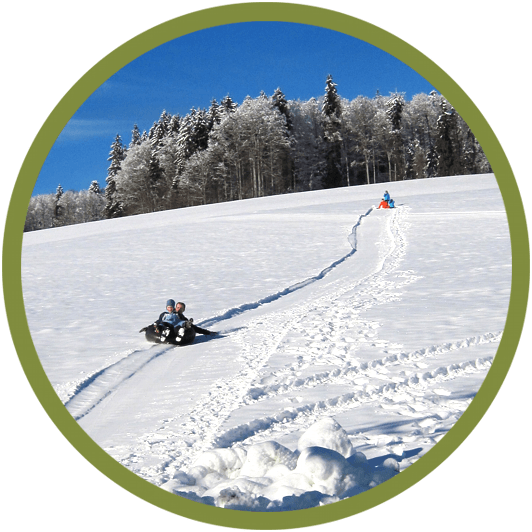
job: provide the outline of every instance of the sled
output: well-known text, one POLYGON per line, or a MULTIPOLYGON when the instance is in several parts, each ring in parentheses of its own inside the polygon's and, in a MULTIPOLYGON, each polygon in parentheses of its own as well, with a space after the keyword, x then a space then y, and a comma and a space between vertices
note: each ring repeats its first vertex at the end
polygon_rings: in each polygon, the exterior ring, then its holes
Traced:
POLYGON ((145 332, 146 340, 153 343, 177 345, 187 345, 192 343, 195 339, 196 333, 193 327, 187 329, 183 327, 178 328, 177 336, 172 327, 163 328, 161 327, 158 328, 159 332, 157 333, 153 324, 141 329, 141 332, 145 332))

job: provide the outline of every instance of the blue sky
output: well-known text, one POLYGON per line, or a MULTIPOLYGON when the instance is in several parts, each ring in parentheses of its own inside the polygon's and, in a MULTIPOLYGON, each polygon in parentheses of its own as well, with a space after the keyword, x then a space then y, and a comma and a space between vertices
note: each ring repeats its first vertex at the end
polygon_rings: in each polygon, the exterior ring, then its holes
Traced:
POLYGON ((265 22, 248 22, 207 29, 176 39, 149 52, 127 65, 108 80, 83 103, 56 141, 44 164, 34 189, 34 194, 53 193, 60 183, 64 190, 86 189, 94 179, 104 186, 108 166, 107 157, 116 134, 120 134, 125 145, 130 143, 133 124, 138 124, 140 131, 148 130, 164 109, 171 114, 185 115, 193 108, 208 108, 213 97, 219 101, 228 94, 239 104, 246 96, 257 97, 262 90, 270 96, 279 86, 287 98, 306 100, 324 94, 326 76, 331 74, 341 96, 350 100, 362 94, 373 98, 377 90, 384 95, 397 91, 406 93, 407 100, 417 93, 428 93, 434 89, 427 81, 405 64, 377 48, 355 38, 327 29, 295 23, 265 22))

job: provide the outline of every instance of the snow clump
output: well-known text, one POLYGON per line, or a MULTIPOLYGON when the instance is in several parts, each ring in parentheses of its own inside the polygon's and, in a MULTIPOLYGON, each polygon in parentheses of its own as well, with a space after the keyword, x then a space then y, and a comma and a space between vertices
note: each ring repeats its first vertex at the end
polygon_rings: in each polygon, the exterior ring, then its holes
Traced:
POLYGON ((333 450, 337 452, 346 458, 352 454, 353 450, 352 445, 345 430, 332 418, 327 417, 320 420, 310 427, 301 437, 298 442, 298 449, 300 452, 309 447, 321 447, 333 450))
POLYGON ((219 507, 252 511, 282 511, 306 508, 331 503, 363 492, 395 476, 401 470, 396 460, 388 458, 379 466, 372 466, 363 453, 354 450, 345 430, 333 418, 324 418, 312 425, 299 439, 296 452, 274 441, 266 441, 243 448, 219 448, 208 451, 199 456, 187 472, 178 471, 161 486, 165 490, 196 501, 219 507))

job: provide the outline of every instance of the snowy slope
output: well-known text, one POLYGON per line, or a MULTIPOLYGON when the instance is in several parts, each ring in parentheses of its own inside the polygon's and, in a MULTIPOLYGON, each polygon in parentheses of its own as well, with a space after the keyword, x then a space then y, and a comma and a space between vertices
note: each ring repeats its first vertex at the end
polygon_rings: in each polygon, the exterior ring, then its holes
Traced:
POLYGON ((387 186, 399 207, 392 211, 375 210, 384 188, 380 185, 298 194, 180 210, 30 233, 23 237, 23 288, 31 333, 44 368, 61 399, 86 432, 111 455, 143 478, 177 493, 221 506, 284 510, 337 500, 364 490, 413 463, 442 438, 469 405, 489 369, 504 326, 510 291, 511 252, 505 211, 495 179, 490 175, 394 183, 387 186), (148 345, 137 331, 160 314, 168 297, 187 302, 187 315, 203 326, 223 333, 217 337, 201 337, 187 348, 148 345), (314 480, 303 458, 313 433, 331 449, 343 442, 350 448, 344 457, 321 453, 312 459, 337 466, 354 481, 340 486, 327 477, 314 480), (271 472, 264 447, 269 440, 287 458, 286 470, 271 472), (358 459, 371 472, 361 480, 358 459), (239 496, 228 498, 224 490, 236 488, 239 496))

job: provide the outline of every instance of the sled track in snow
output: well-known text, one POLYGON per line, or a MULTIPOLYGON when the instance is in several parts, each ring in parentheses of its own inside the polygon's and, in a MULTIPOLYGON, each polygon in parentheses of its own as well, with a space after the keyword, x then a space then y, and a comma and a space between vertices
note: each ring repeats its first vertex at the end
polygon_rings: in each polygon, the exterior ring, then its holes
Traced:
POLYGON ((122 384, 155 359, 168 351, 175 346, 152 346, 148 349, 132 351, 119 360, 95 372, 82 381, 78 383, 72 394, 64 405, 77 422, 86 415, 122 384))
MULTIPOLYGON (((199 454, 215 447, 252 444, 306 429, 322 416, 333 416, 367 404, 394 403, 403 395, 422 396, 424 390, 437 383, 487 372, 494 357, 478 358, 459 364, 442 365, 404 377, 386 378, 386 368, 419 362, 457 350, 500 341, 501 333, 490 333, 420 349, 405 353, 395 344, 378 338, 378 323, 370 321, 365 311, 399 299, 401 290, 420 278, 411 270, 403 271, 399 269, 407 248, 405 230, 408 226, 409 207, 401 207, 384 215, 383 240, 387 244, 382 248, 374 272, 362 278, 340 283, 326 281, 326 274, 353 255, 357 247, 357 232, 362 222, 373 209, 360 216, 349 237, 353 251, 314 277, 262 300, 229 310, 222 315, 203 322, 204 325, 216 323, 273 301, 287 294, 317 281, 325 282, 326 295, 311 298, 279 313, 273 312, 250 318, 245 326, 229 336, 238 349, 242 367, 236 375, 213 383, 209 392, 200 398, 189 412, 185 421, 177 417, 165 420, 159 429, 145 436, 138 448, 140 454, 144 444, 157 446, 163 461, 156 469, 142 469, 138 474, 157 484, 177 470, 188 468, 199 454), (243 407, 319 386, 354 384, 354 380, 376 375, 382 377, 377 384, 358 384, 356 390, 288 407, 281 407, 275 415, 253 418, 236 426, 223 428, 232 413, 243 407), (368 346, 376 346, 378 351, 391 353, 362 364, 356 361, 354 354, 368 346), (264 368, 274 355, 281 356, 286 351, 293 363, 264 376, 264 368), (318 373, 316 365, 330 362, 340 367, 318 373), (298 375, 302 370, 313 372, 305 377, 298 375)), ((446 408, 452 417, 459 417, 468 404, 468 398, 446 408)), ((137 468, 134 461, 127 457, 121 461, 128 467, 137 468)), ((430 399, 418 399, 427 405, 430 399)))
MULTIPOLYGON (((160 428, 150 435, 146 435, 147 441, 157 441, 163 439, 176 442, 173 450, 174 460, 172 467, 176 467, 176 462, 182 467, 188 466, 195 456, 213 446, 219 428, 232 412, 244 403, 244 398, 259 375, 259 370, 276 349, 286 333, 278 325, 288 318, 286 313, 252 320, 245 329, 250 328, 256 334, 251 343, 246 343, 241 334, 232 334, 231 338, 241 347, 240 359, 243 363, 243 369, 233 378, 213 383, 210 392, 202 398, 188 414, 188 420, 176 426, 177 418, 166 419, 160 428)), ((240 314, 257 308, 261 305, 275 301, 286 295, 324 279, 329 272, 352 256, 356 252, 357 240, 357 232, 362 222, 375 208, 371 208, 363 214, 359 216, 348 238, 353 249, 350 253, 325 268, 317 275, 255 302, 245 304, 227 311, 220 316, 202 321, 201 325, 207 327, 240 314)))
MULTIPOLYGON (((419 278, 411 272, 397 272, 397 268, 405 254, 406 244, 403 231, 407 225, 408 208, 400 208, 390 212, 383 221, 390 244, 384 257, 379 263, 376 272, 365 277, 335 287, 333 291, 319 298, 314 298, 278 314, 271 314, 251 319, 244 328, 232 334, 231 338, 239 347, 239 358, 243 366, 239 373, 230 379, 215 383, 209 394, 194 407, 188 420, 175 427, 174 420, 169 420, 159 433, 173 439, 178 434, 189 443, 178 450, 172 467, 185 467, 200 453, 218 445, 231 446, 231 437, 219 436, 219 429, 232 412, 249 403, 261 379, 261 370, 273 355, 283 350, 282 342, 287 335, 300 329, 307 340, 309 327, 304 321, 310 316, 318 315, 316 322, 326 327, 331 323, 342 331, 346 322, 360 321, 359 314, 373 306, 389 302, 395 291, 419 278), (397 277, 392 283, 389 278, 390 271, 397 273, 397 277), (351 313, 345 316, 343 311, 351 313)), ((370 215, 372 208, 359 218, 350 235, 350 241, 354 254, 357 244, 357 231, 363 219, 370 215)), ((236 315, 238 309, 227 312, 226 318, 236 315)), ((312 366, 313 360, 301 361, 301 365, 312 366)), ((312 346, 312 338, 302 346, 306 349, 312 346)), ((286 416, 281 416, 285 421, 280 421, 286 429, 286 416)), ((334 334, 329 343, 335 345, 334 334)), ((322 353, 324 346, 319 346, 322 353)), ((257 304, 248 308, 256 308, 257 304)), ((310 409, 316 409, 314 404, 310 409)))
MULTIPOLYGON (((399 352, 355 366, 351 365, 349 351, 335 350, 335 341, 346 338, 340 333, 344 322, 354 323, 367 341, 378 343, 371 323, 362 315, 362 311, 398 298, 396 294, 405 286, 420 278, 411 271, 400 272, 398 268, 406 251, 405 229, 408 225, 408 209, 397 209, 390 218, 387 228, 391 242, 388 253, 382 262, 378 271, 350 286, 345 286, 333 293, 320 299, 317 304, 298 309, 298 320, 289 328, 294 332, 302 321, 330 303, 330 310, 325 310, 316 321, 323 322, 316 342, 304 342, 298 349, 303 355, 290 368, 268 376, 278 382, 252 386, 242 400, 244 405, 318 386, 332 384, 348 384, 359 378, 394 365, 408 364, 454 351, 484 344, 500 342, 502 332, 490 333, 416 350, 409 353, 399 352), (313 362, 323 360, 328 348, 332 357, 344 359, 343 367, 328 371, 313 374, 304 378, 298 376, 297 371, 305 367, 314 367, 313 362)), ((214 438, 213 446, 229 447, 234 444, 253 443, 271 438, 271 432, 288 433, 305 429, 324 415, 331 416, 359 406, 365 403, 375 402, 410 391, 421 390, 434 383, 453 379, 466 374, 485 372, 491 367, 493 356, 453 365, 437 367, 431 371, 417 373, 399 382, 392 382, 377 386, 365 386, 363 390, 333 397, 320 401, 287 408, 272 416, 252 420, 245 424, 230 429, 214 438)), ((386 344, 380 343, 381 348, 389 348, 386 344)), ((303 323, 301 331, 309 326, 303 323)))
MULTIPOLYGON (((76 420, 81 419, 116 389, 121 383, 126 381, 147 364, 168 350, 166 347, 163 351, 151 356, 148 360, 142 363, 131 371, 127 370, 126 376, 120 376, 120 371, 134 355, 146 353, 146 350, 138 350, 128 354, 120 360, 95 372, 76 384, 74 389, 69 392, 67 398, 63 401, 65 406, 73 415, 76 420), (112 385, 99 386, 99 392, 93 392, 95 396, 92 401, 84 402, 83 410, 78 412, 77 403, 81 403, 80 396, 86 393, 91 387, 91 392, 98 384, 98 380, 103 376, 108 377, 112 371, 115 375, 112 385)), ((344 262, 356 252, 357 238, 357 231, 363 219, 367 217, 374 209, 373 207, 358 217, 358 219, 347 238, 353 249, 343 257, 335 261, 316 275, 306 279, 254 302, 244 304, 228 310, 222 315, 202 321, 201 326, 208 327, 248 311, 253 310, 265 304, 270 303, 307 286, 321 280, 336 267, 344 262)))
POLYGON ((335 268, 344 262, 356 252, 357 238, 357 231, 363 219, 369 215, 374 209, 373 207, 365 213, 359 216, 358 220, 352 229, 352 233, 348 236, 348 240, 353 249, 343 257, 335 261, 316 275, 294 284, 284 289, 263 298, 257 301, 243 304, 225 311, 222 315, 204 320, 201 324, 204 327, 208 327, 229 319, 248 311, 253 310, 265 304, 268 304, 305 287, 322 279, 335 268))

